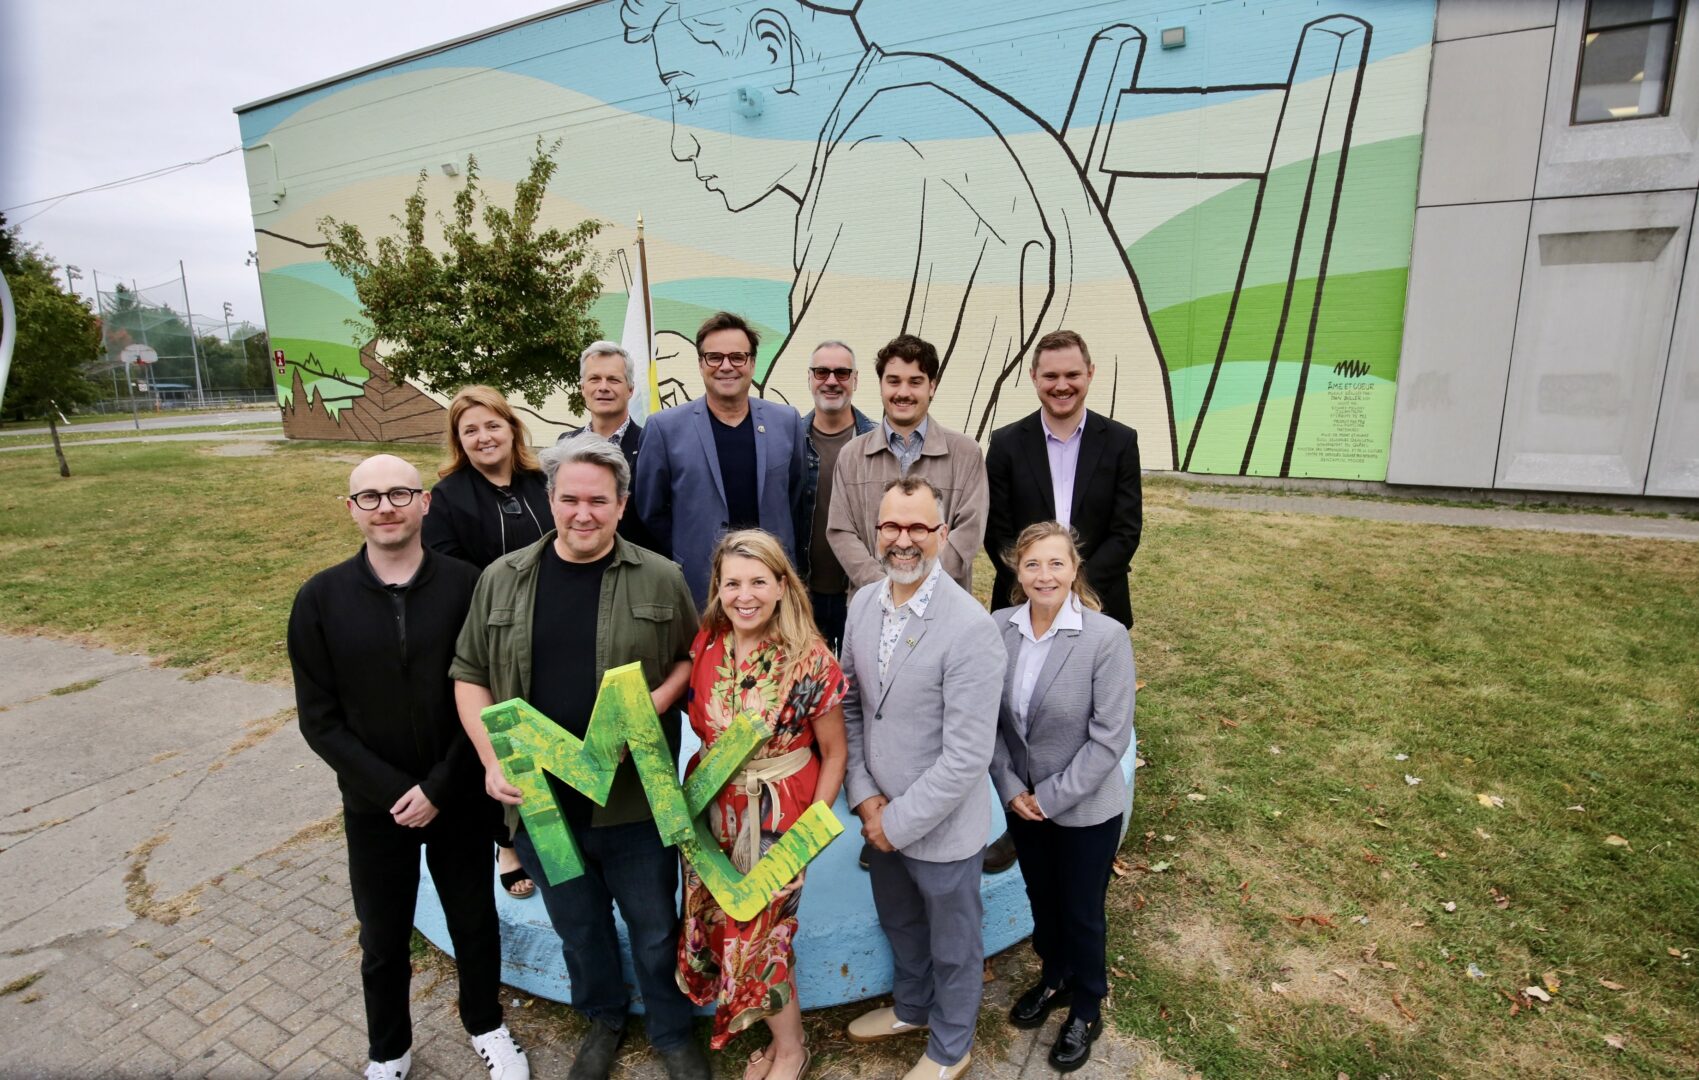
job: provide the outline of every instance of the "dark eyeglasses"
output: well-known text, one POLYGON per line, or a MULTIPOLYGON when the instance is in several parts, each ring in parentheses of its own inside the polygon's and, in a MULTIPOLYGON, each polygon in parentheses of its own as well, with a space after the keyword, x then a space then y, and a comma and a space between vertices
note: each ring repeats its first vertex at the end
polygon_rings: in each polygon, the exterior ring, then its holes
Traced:
POLYGON ((944 523, 930 526, 918 523, 904 525, 893 521, 887 521, 876 524, 880 537, 888 543, 897 541, 905 533, 912 543, 919 544, 932 534, 944 527, 944 523))
POLYGON ((808 369, 812 377, 818 381, 825 382, 830 377, 835 377, 839 383, 847 383, 851 377, 855 374, 854 369, 845 367, 830 367, 816 366, 808 369))
POLYGON ((379 509, 382 499, 387 499, 392 507, 400 509, 411 503, 415 496, 423 493, 423 488, 411 488, 399 487, 385 491, 370 489, 350 494, 347 498, 361 509, 370 511, 379 509))
POLYGON ((701 354, 701 361, 709 367, 714 368, 727 364, 734 368, 741 368, 747 366, 753 358, 749 352, 708 352, 701 354))

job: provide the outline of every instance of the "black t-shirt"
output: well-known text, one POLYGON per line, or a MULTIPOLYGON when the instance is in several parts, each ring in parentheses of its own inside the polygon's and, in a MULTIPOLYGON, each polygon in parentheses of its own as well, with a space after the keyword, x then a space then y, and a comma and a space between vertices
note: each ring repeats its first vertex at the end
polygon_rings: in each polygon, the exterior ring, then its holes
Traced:
MULTIPOLYGON (((529 703, 562 728, 580 738, 584 737, 599 689, 595 675, 599 599, 604 574, 613 561, 614 551, 593 563, 566 562, 550 543, 541 552, 532 623, 532 676, 529 703)), ((588 825, 594 804, 585 796, 549 776, 551 787, 569 825, 588 825)))
POLYGON ((727 530, 760 527, 754 424, 752 413, 747 414, 742 422, 734 427, 719 421, 710 411, 709 415, 727 504, 727 530))

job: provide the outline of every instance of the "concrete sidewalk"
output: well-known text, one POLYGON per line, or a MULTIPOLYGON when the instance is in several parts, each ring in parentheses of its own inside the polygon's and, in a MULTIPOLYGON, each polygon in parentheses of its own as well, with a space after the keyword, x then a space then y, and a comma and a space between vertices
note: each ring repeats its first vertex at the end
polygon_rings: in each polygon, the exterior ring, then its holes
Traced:
MULTIPOLYGON (((0 906, 0 1071, 7 1077, 287 1077, 359 1075, 366 1051, 358 953, 335 780, 296 731, 288 688, 216 677, 194 682, 139 657, 40 639, 0 637, 0 906)), ((457 1019, 452 966, 428 956, 414 973, 414 1077, 486 1077, 457 1019)), ((999 1018, 1029 967, 1024 944, 993 963, 1000 976, 986 986, 986 1019, 1001 1041, 979 1047, 969 1080, 1038 1080, 1055 1075, 1044 1059, 1062 1017, 1038 1033, 1013 1032, 999 1018)), ((509 1020, 539 1077, 565 1077, 581 1026, 554 1007, 504 990, 509 1020)), ((818 1061, 810 1080, 853 1075, 862 1080, 897 1080, 924 1045, 918 1036, 877 1053, 848 1046, 835 1024, 809 1020, 818 1061)), ((1147 1048, 1106 1032, 1080 1080, 1186 1075, 1147 1048)), ((615 1080, 666 1080, 656 1058, 634 1046, 615 1070, 615 1080)), ((722 1053, 711 1057, 719 1077, 740 1077, 744 1063, 722 1053)))
POLYGON ((1658 517, 1623 513, 1551 512, 1510 508, 1463 507, 1382 499, 1333 496, 1219 492, 1190 490, 1186 492, 1187 502, 1200 507, 1257 512, 1310 514, 1389 522, 1584 534, 1689 541, 1699 541, 1699 520, 1681 517, 1658 517))

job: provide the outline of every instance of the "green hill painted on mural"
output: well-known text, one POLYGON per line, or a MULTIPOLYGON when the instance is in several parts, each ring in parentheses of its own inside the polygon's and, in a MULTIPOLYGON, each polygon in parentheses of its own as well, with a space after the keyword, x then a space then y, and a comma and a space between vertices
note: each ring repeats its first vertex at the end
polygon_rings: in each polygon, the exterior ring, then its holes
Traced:
MULTIPOLYGON (((1126 249, 1148 307, 1152 312, 1233 289, 1243 256, 1258 184, 1248 180, 1210 198, 1157 226, 1126 249)), ((1329 261, 1330 277, 1409 266, 1421 137, 1411 136, 1354 147, 1346 162, 1347 173, 1329 261)), ((1290 244, 1262 246, 1245 273, 1247 288, 1283 281, 1290 269, 1290 244)), ((1271 204, 1300 197, 1309 175, 1309 162, 1298 162, 1274 170, 1265 200, 1271 204)), ((1337 164, 1338 154, 1324 155, 1321 172, 1328 175, 1337 164)), ((1123 197, 1136 198, 1136 187, 1128 189, 1123 197)))
MULTIPOLYGON (((1341 361, 1361 361, 1369 365, 1367 373, 1390 381, 1396 372, 1403 326, 1402 316, 1408 269, 1390 269, 1328 276, 1322 297, 1313 360, 1330 366, 1341 361)), ((1232 295, 1223 291, 1151 312, 1151 318, 1170 373, 1179 373, 1194 366, 1214 364, 1232 295)), ((1258 335, 1237 337, 1228 360, 1267 359, 1285 291, 1281 283, 1244 289, 1234 315, 1237 326, 1258 328, 1258 335)), ((1312 278, 1299 281, 1293 292, 1293 309, 1288 319, 1295 328, 1305 324, 1316 281, 1312 278)), ((1302 359, 1303 339, 1289 337, 1282 342, 1282 359, 1302 359)))

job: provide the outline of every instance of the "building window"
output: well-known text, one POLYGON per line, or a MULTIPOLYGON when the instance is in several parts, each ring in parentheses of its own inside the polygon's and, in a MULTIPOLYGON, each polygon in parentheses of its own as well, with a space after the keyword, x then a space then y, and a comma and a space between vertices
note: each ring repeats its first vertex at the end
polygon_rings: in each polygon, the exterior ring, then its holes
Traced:
POLYGON ((1588 0, 1572 116, 1573 124, 1617 121, 1667 115, 1676 46, 1679 35, 1680 0, 1588 0))

